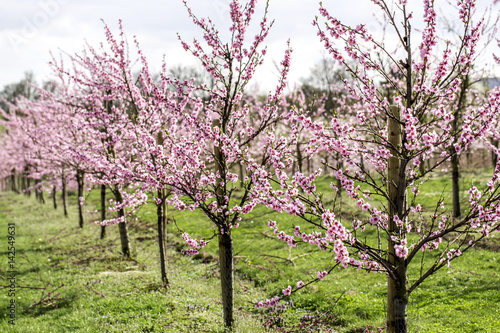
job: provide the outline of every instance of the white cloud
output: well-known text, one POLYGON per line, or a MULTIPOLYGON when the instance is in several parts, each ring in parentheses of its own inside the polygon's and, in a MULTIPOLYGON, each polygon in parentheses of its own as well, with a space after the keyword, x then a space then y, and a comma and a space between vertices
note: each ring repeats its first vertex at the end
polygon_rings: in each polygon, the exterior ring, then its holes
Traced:
MULTIPOLYGON (((181 48, 176 34, 180 33, 187 41, 201 37, 199 29, 192 24, 183 5, 181 0, 111 0, 107 1, 97 0, 80 1, 76 0, 3 0, 0 5, 0 90, 3 85, 18 81, 23 78, 23 72, 32 69, 39 82, 49 74, 47 63, 50 59, 49 50, 56 52, 61 49, 69 53, 79 52, 83 47, 85 40, 94 45, 104 40, 102 19, 115 30, 120 17, 123 21, 126 33, 130 40, 136 34, 153 70, 159 70, 164 53, 169 65, 181 63, 191 65, 197 62, 181 48)), ((256 79, 267 89, 273 89, 277 74, 273 64, 281 61, 286 45, 286 40, 290 38, 293 49, 290 79, 296 81, 308 75, 311 67, 322 58, 322 47, 311 22, 318 13, 318 1, 304 0, 270 0, 269 18, 275 18, 275 23, 267 40, 268 50, 264 68, 257 72, 256 79)), ((364 1, 323 1, 332 15, 344 20, 348 24, 366 23, 369 30, 380 30, 377 19, 370 13, 377 8, 369 0, 364 1)), ((198 18, 211 16, 219 29, 228 25, 228 0, 188 0, 198 18)), ((266 1, 261 0, 254 18, 259 19, 266 1)), ((418 21, 421 17, 421 2, 417 1, 417 5, 414 15, 418 21)), ((481 7, 477 12, 482 12, 485 2, 481 1, 481 7)), ((500 53, 497 49, 488 53, 496 52, 500 53)))

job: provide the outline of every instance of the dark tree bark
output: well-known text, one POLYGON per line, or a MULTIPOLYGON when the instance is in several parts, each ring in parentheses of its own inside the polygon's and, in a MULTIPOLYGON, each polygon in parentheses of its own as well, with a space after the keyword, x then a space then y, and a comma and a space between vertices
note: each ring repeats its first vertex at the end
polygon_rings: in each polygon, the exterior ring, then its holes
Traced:
MULTIPOLYGON (((100 196, 101 204, 101 221, 105 221, 106 219, 106 185, 101 185, 101 198, 100 196)), ((105 225, 101 225, 101 230, 100 239, 104 239, 106 234, 106 227, 105 225)))
POLYGON ((42 181, 38 179, 36 180, 35 181, 35 192, 36 198, 41 204, 45 204, 45 200, 44 198, 43 191, 40 187, 39 185, 41 182, 42 181))
POLYGON ((37 188, 39 199, 39 200, 41 204, 45 204, 44 193, 42 189, 41 188, 37 188))
POLYGON ((19 191, 16 185, 16 180, 15 169, 12 169, 11 174, 10 183, 11 181, 11 190, 16 193, 19 193, 19 191))
POLYGON ((398 227, 392 218, 395 216, 402 217, 404 209, 406 186, 406 175, 405 173, 406 163, 401 163, 397 147, 402 147, 402 137, 401 126, 399 122, 400 116, 400 112, 398 107, 391 107, 391 114, 394 118, 389 118, 388 123, 388 127, 389 141, 392 147, 391 152, 391 156, 388 162, 388 173, 389 217, 388 239, 389 255, 389 261, 395 269, 393 271, 393 276, 389 275, 388 281, 387 322, 387 333, 407 333, 407 306, 408 302, 407 267, 405 259, 396 256, 395 248, 395 244, 390 236, 399 234, 398 227))
MULTIPOLYGON (((233 269, 233 246, 229 222, 224 212, 217 214, 217 222, 219 234, 218 236, 219 244, 219 258, 221 281, 221 291, 223 310, 224 328, 225 332, 232 332, 234 327, 234 291, 233 278, 234 274, 233 269)), ((219 208, 225 204, 224 194, 226 174, 226 158, 218 146, 214 146, 215 166, 215 170, 220 176, 216 181, 216 195, 217 201, 219 208)), ((213 127, 217 127, 221 126, 220 120, 216 119, 213 123, 213 127)), ((222 132, 225 132, 224 122, 222 125, 222 132)))
MULTIPOLYGON (((452 144, 451 148, 451 158, 452 182, 453 216, 457 218, 461 216, 460 198, 460 187, 459 183, 460 175, 460 156, 459 156, 452 144)), ((466 93, 468 86, 468 77, 466 76, 463 80, 458 101, 456 112, 454 112, 454 118, 452 122, 452 132, 457 134, 458 127, 458 123, 461 116, 462 107, 463 109, 465 103, 466 93)))
MULTIPOLYGON (((492 166, 495 167, 497 163, 498 158, 497 154, 493 151, 492 150, 491 155, 492 166)), ((499 148, 499 140, 495 140, 491 143, 493 143, 494 147, 499 148)))
MULTIPOLYGON (((239 163, 239 180, 240 188, 243 188, 244 186, 244 165, 241 163, 239 163)), ((238 141, 240 141, 240 136, 238 133, 238 141)))
POLYGON ((420 157, 419 160, 420 162, 419 167, 419 171, 421 175, 425 174, 425 163, 422 157, 420 157))
POLYGON ((297 160, 298 170, 301 174, 302 172, 302 159, 303 161, 302 153, 300 149, 300 144, 297 140, 296 148, 297 156, 297 160))
POLYGON ((27 189, 28 188, 27 181, 27 177, 25 175, 21 175, 20 177, 20 181, 21 191, 25 194, 23 195, 28 196, 27 189))
MULTIPOLYGON (((125 212, 123 208, 118 210, 118 217, 123 218, 123 222, 118 223, 122 252, 123 256, 130 258, 131 256, 131 248, 129 239, 128 228, 125 216, 125 212)), ((116 200, 118 204, 123 204, 123 197, 119 188, 115 187, 113 191, 116 200)))
MULTIPOLYGON (((337 190, 337 194, 340 199, 342 196, 342 186, 341 181, 342 180, 338 179, 336 181, 337 190)), ((339 153, 337 153, 337 169, 343 169, 343 161, 339 153)))
POLYGON ((460 193, 459 178, 460 180, 459 163, 459 157, 457 154, 453 154, 451 158, 452 174, 452 196, 453 212, 453 216, 456 217, 460 217, 461 213, 460 200, 459 191, 460 193))
MULTIPOLYGON (((36 200, 40 202, 39 190, 38 189, 37 185, 39 184, 39 180, 35 180, 35 188, 34 186, 35 196, 36 200)), ((22 183, 20 185, 21 187, 21 191, 22 189, 22 183)))
POLYGON ((162 201, 157 204, 157 221, 158 239, 160 258, 160 265, 161 279, 164 284, 168 284, 169 283, 167 275, 167 252, 166 254, 167 245, 166 240, 167 242, 166 226, 167 216, 166 193, 166 189, 158 189, 158 199, 162 201))
POLYGON ((26 177, 26 183, 28 191, 27 189, 26 192, 26 193, 29 198, 31 195, 31 190, 28 189, 31 187, 31 179, 28 177, 26 177))
POLYGON ((239 166, 239 176, 240 180, 239 185, 240 183, 240 188, 243 188, 244 186, 244 168, 243 164, 240 163, 239 166))
POLYGON ((221 284, 223 308, 224 321, 225 331, 231 331, 234 324, 234 307, 233 282, 234 278, 233 265, 233 245, 231 233, 228 229, 224 234, 218 234, 219 246, 219 254, 220 268, 221 284))
POLYGON ((62 192, 61 194, 63 206, 64 216, 68 218, 67 201, 66 180, 66 176, 63 170, 61 177, 62 188, 62 192))
POLYGON ((84 204, 83 200, 84 196, 85 176, 85 174, 83 170, 77 170, 76 175, 78 187, 78 203, 79 223, 79 227, 83 229, 84 223, 84 204))
POLYGON ((57 199, 56 194, 57 194, 56 190, 56 186, 54 185, 52 190, 52 194, 53 206, 56 211, 57 209, 57 199))

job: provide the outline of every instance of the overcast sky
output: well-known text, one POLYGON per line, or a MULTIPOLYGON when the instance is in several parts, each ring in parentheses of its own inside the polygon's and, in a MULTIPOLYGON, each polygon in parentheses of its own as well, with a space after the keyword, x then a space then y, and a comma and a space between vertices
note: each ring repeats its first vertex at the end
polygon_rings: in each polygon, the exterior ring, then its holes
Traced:
MULTIPOLYGON (((4 85, 22 80, 25 71, 33 71, 38 82, 47 78, 50 72, 47 63, 50 59, 49 51, 58 54, 61 50, 72 54, 81 50, 86 41, 92 45, 96 45, 104 40, 102 19, 116 30, 118 19, 122 19, 127 36, 131 39, 136 35, 150 63, 153 70, 158 70, 164 54, 168 65, 172 66, 180 64, 189 65, 197 64, 196 60, 182 49, 177 38, 177 32, 189 42, 194 37, 200 37, 199 29, 192 24, 183 5, 181 0, 85 0, 0 0, 0 90, 4 85)), ((275 19, 275 23, 267 40, 268 50, 264 67, 257 72, 257 80, 266 89, 272 89, 278 75, 272 63, 281 61, 286 45, 286 41, 290 37, 293 49, 290 79, 293 83, 308 75, 312 66, 319 61, 324 53, 311 23, 317 13, 319 0, 270 0, 269 17, 275 19)), ((377 8, 367 0, 324 0, 323 4, 332 14, 350 24, 366 23, 369 30, 380 28, 372 12, 377 8)), ((197 17, 211 17, 221 29, 228 20, 228 5, 231 0, 187 0, 197 17)), ((416 18, 420 19, 422 14, 420 9, 422 1, 410 0, 409 3, 415 3, 414 13, 416 18)), ((488 0, 478 0, 478 15, 482 14, 486 5, 492 2, 488 0)), ((500 54, 499 48, 494 45, 485 54, 485 61, 489 61, 493 52, 500 54)), ((261 0, 256 18, 262 11, 266 1, 261 0)), ((500 5, 494 7, 497 16, 500 5)))

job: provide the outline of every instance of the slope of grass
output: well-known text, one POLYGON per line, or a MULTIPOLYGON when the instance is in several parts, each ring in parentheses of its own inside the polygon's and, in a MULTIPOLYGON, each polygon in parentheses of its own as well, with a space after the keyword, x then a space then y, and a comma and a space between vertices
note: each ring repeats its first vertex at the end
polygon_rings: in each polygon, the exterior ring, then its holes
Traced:
MULTIPOLYGON (((135 253, 135 260, 124 260, 119 252, 119 238, 116 226, 109 227, 107 240, 99 241, 99 228, 88 222, 82 231, 76 224, 76 209, 71 209, 69 218, 64 218, 60 211, 55 211, 48 205, 39 205, 34 199, 8 193, 0 193, 0 227, 2 231, 2 246, 6 239, 7 223, 16 223, 16 233, 16 322, 14 326, 8 324, 7 306, 11 298, 4 287, 1 295, 0 332, 160 332, 164 331, 179 332, 218 332, 222 322, 217 278, 210 275, 206 265, 178 255, 170 260, 170 287, 166 288, 159 282, 154 231, 147 226, 131 225, 130 231, 135 253), (49 301, 50 297, 59 299, 28 308, 36 301, 49 301), (51 291, 53 295, 45 297, 51 291)), ((237 313, 242 330, 249 326, 248 331, 263 332, 254 314, 245 309, 237 313)), ((2 285, 6 285, 7 250, 3 245, 0 254, 2 285)))
MULTIPOLYGON (((16 326, 8 325, 8 288, 3 288, 0 298, 0 332, 221 332, 222 316, 217 264, 217 244, 214 240, 199 255, 192 257, 181 256, 180 252, 185 246, 180 239, 180 229, 195 236, 212 237, 214 230, 209 221, 197 212, 169 212, 169 287, 165 288, 159 281, 159 273, 155 225, 155 207, 147 204, 129 219, 134 261, 121 258, 117 226, 109 226, 106 240, 99 240, 99 227, 92 223, 90 215, 84 229, 78 229, 75 205, 71 206, 69 218, 64 218, 60 210, 55 211, 49 204, 41 205, 33 198, 0 192, 0 237, 2 244, 0 251, 1 285, 7 285, 7 252, 4 246, 9 222, 16 224, 16 326), (52 292, 58 299, 50 303, 46 293, 52 292), (34 301, 43 303, 29 308, 34 301)), ((332 266, 332 255, 300 242, 296 248, 290 248, 276 239, 267 225, 268 219, 276 220, 282 227, 292 227, 296 222, 292 217, 272 213, 258 207, 234 232, 236 263, 235 306, 239 332, 306 331, 306 327, 317 327, 316 331, 359 332, 370 325, 384 327, 386 296, 386 279, 385 275, 346 269, 336 269, 320 283, 307 287, 287 299, 294 305, 282 312, 255 310, 253 303, 280 294, 281 290, 301 280, 306 281, 316 276, 316 272, 332 266)), ((408 319, 410 332, 499 332, 500 277, 498 273, 499 252, 476 248, 424 282, 410 297, 408 319)), ((98 208, 98 190, 89 195, 87 203, 89 209, 98 208)), ((411 268, 410 276, 418 275, 418 268, 411 268)), ((424 185, 431 191, 432 182, 424 185)))

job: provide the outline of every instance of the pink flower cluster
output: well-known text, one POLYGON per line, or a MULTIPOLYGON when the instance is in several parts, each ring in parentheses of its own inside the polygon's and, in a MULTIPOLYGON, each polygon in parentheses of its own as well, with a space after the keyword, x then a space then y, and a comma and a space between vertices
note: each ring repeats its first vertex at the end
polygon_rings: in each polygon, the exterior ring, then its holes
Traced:
POLYGON ((199 242, 197 241, 199 240, 190 237, 187 233, 183 233, 182 236, 183 240, 186 241, 187 245, 191 248, 189 249, 183 250, 181 251, 183 254, 192 255, 198 254, 200 249, 206 246, 208 244, 201 238, 199 242))

